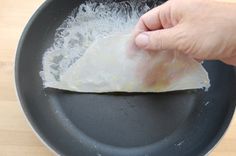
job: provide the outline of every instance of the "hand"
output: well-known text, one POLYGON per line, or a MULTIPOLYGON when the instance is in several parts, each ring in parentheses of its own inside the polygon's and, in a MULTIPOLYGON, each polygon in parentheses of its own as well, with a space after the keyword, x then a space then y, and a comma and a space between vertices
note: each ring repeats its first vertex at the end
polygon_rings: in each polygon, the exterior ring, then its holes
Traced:
POLYGON ((198 60, 220 60, 228 64, 236 65, 236 3, 222 2, 214 0, 170 0, 163 4, 153 9, 148 12, 141 17, 136 26, 134 32, 136 46, 143 49, 151 51, 176 51, 184 53, 198 60))

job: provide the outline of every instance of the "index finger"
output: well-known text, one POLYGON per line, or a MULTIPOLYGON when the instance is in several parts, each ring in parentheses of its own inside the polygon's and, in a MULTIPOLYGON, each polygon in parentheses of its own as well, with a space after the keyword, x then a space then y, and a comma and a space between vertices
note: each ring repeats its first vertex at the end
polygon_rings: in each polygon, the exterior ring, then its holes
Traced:
MULTIPOLYGON (((169 8, 170 8, 168 4, 170 4, 167 2, 163 4, 153 9, 152 9, 140 17, 140 18, 134 29, 134 34, 139 34, 140 33, 145 31, 149 31, 161 29, 163 28, 163 22, 165 22, 167 18, 166 16, 169 14, 169 8)), ((135 36, 137 35, 133 35, 135 36)))

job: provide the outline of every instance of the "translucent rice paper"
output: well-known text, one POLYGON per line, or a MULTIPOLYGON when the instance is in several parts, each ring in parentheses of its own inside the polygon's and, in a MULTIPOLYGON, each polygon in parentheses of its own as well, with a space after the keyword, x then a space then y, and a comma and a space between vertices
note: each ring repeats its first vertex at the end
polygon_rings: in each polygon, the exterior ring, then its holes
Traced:
POLYGON ((40 73, 45 88, 49 87, 73 91, 84 92, 115 92, 119 91, 126 92, 162 92, 167 91, 209 87, 209 81, 207 73, 203 67, 199 63, 194 60, 175 52, 145 52, 140 50, 136 51, 134 55, 130 56, 127 47, 130 37, 130 33, 141 15, 150 9, 145 1, 138 2, 122 2, 118 3, 107 0, 102 3, 90 2, 81 5, 76 9, 71 14, 56 31, 54 44, 45 52, 43 59, 43 69, 40 73))
POLYGON ((131 36, 127 35, 117 35, 97 40, 90 46, 82 57, 68 69, 65 73, 61 75, 61 81, 56 85, 51 87, 73 91, 84 92, 138 92, 160 92, 198 88, 209 88, 209 82, 208 75, 200 63, 183 55, 171 52, 167 52, 151 53, 143 51, 138 51, 131 56, 127 52, 127 44, 131 36))

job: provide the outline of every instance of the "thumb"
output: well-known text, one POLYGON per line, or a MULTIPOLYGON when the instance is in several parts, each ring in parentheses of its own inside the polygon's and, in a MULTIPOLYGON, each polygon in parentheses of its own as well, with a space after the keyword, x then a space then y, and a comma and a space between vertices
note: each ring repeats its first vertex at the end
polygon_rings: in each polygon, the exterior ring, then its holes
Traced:
POLYGON ((177 26, 174 27, 166 29, 162 29, 153 31, 149 31, 143 32, 139 34, 135 37, 135 42, 136 46, 142 49, 154 51, 167 50, 180 50, 181 46, 181 45, 178 44, 184 44, 184 41, 182 40, 185 40, 183 33, 182 29, 177 26))

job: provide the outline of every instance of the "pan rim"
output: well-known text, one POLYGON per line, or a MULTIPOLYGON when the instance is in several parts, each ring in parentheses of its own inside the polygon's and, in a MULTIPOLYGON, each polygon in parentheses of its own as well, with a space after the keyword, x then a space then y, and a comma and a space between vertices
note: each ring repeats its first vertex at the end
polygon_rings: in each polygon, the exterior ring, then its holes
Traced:
MULTIPOLYGON (((14 87, 17 98, 17 102, 19 103, 20 108, 23 113, 26 120, 28 124, 33 131, 34 133, 37 137, 50 151, 56 155, 65 155, 62 153, 52 144, 50 142, 41 132, 39 127, 37 127, 37 126, 32 119, 31 114, 27 109, 25 105, 24 96, 21 95, 21 90, 19 84, 19 65, 20 61, 19 60, 25 38, 25 37, 30 29, 35 20, 38 16, 49 4, 53 2, 53 0, 47 0, 49 1, 44 1, 39 7, 33 14, 28 21, 22 33, 19 41, 17 47, 16 54, 15 52, 14 70, 13 74, 14 78, 14 87)), ((231 122, 235 113, 236 101, 235 99, 234 101, 232 101, 229 108, 228 107, 228 112, 223 123, 222 122, 222 126, 218 131, 214 137, 206 147, 202 149, 203 150, 198 153, 200 155, 207 155, 212 152, 223 138, 230 126, 232 122, 231 122)), ((236 71, 235 74, 236 76, 236 71)))
POLYGON ((47 1, 45 1, 36 9, 27 22, 23 30, 17 45, 17 48, 15 52, 14 65, 13 64, 14 68, 13 77, 15 94, 17 98, 17 102, 19 107, 20 107, 20 111, 21 111, 28 125, 35 135, 46 148, 50 150, 49 151, 56 155, 60 155, 59 152, 56 147, 55 147, 51 144, 48 141, 43 135, 37 127, 37 126, 32 120, 30 116, 30 113, 26 110, 25 105, 23 99, 21 95, 19 84, 19 75, 15 73, 18 73, 18 67, 20 54, 22 49, 25 37, 34 21, 40 13, 41 12, 53 1, 49 0, 47 1))

